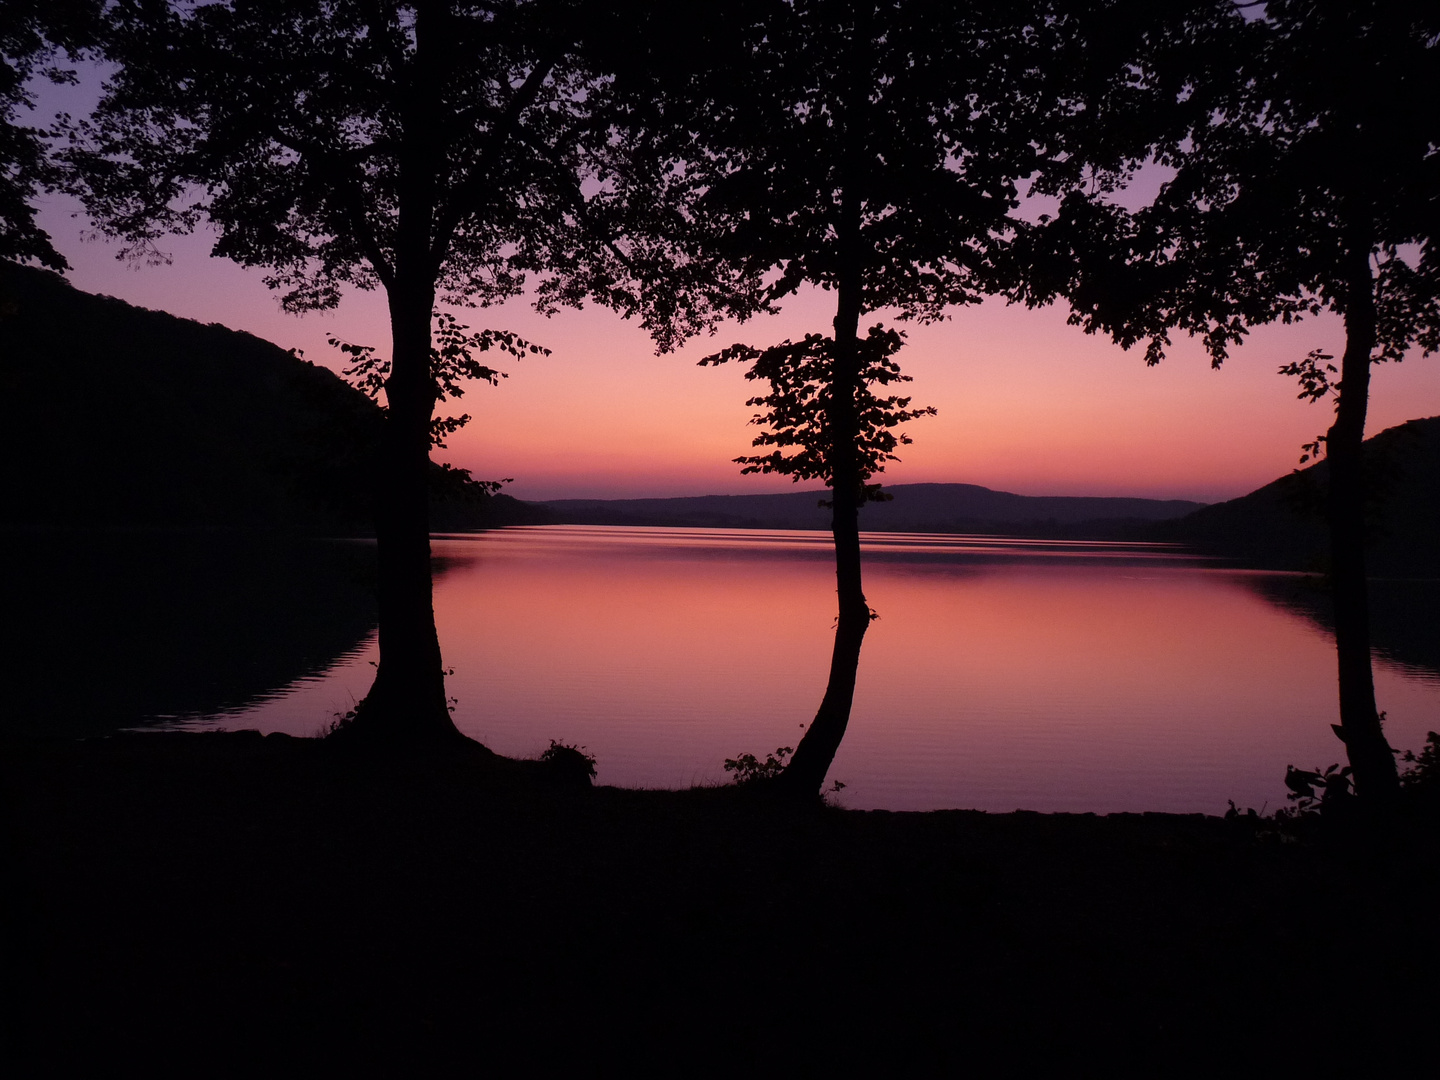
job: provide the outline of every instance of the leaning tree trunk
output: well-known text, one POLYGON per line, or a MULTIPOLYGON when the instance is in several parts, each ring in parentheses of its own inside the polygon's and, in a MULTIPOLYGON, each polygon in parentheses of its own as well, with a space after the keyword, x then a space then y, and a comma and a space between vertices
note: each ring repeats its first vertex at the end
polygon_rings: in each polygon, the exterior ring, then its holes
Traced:
POLYGON ((1331 570, 1338 669, 1340 722, 1335 731, 1346 746, 1356 794, 1373 807, 1384 812, 1397 803, 1399 788, 1394 753, 1383 734, 1375 698, 1371 656, 1365 544, 1366 481, 1362 458, 1372 351, 1378 334, 1368 244, 1353 244, 1349 254, 1345 318, 1346 340, 1335 420, 1326 437, 1329 478, 1327 509, 1331 547, 1331 570))
POLYGON ((459 735, 450 717, 433 607, 428 507, 430 424, 436 394, 429 369, 433 286, 395 286, 389 295, 393 345, 391 373, 386 383, 387 408, 381 449, 376 505, 380 658, 373 686, 358 707, 351 728, 354 735, 389 744, 440 742, 459 735))
POLYGON ((858 519, 861 485, 855 451, 856 328, 858 321, 858 305, 843 305, 835 321, 835 375, 829 412, 833 474, 831 495, 838 603, 838 618, 827 687, 817 714, 780 778, 780 787, 801 794, 812 794, 820 790, 848 726, 863 639, 870 623, 870 609, 863 593, 858 519))
POLYGON ((836 562, 838 617, 827 688, 817 713, 780 778, 780 788, 794 793, 812 795, 820 790, 848 726, 862 645, 872 615, 863 592, 858 520, 862 491, 858 447, 859 427, 856 400, 859 384, 858 326, 861 309, 861 283, 856 249, 859 237, 858 205, 848 193, 842 199, 842 264, 834 329, 833 372, 827 416, 830 443, 827 449, 831 478, 832 531, 836 562))

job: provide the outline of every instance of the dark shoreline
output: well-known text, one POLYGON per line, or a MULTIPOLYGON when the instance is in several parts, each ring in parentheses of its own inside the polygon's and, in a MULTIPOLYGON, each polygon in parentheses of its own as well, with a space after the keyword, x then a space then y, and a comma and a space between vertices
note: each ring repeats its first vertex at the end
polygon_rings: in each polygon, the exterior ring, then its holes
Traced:
POLYGON ((322 743, 277 736, 166 733, 76 741, 6 741, 0 748, 11 886, 6 893, 7 1043, 37 1065, 172 1059, 219 1065, 249 1060, 417 1061, 461 1051, 476 1067, 523 1051, 532 1065, 659 1062, 696 1071, 831 1067, 1057 1066, 1102 1075, 1127 1066, 1190 1072, 1192 1063, 1379 1063, 1427 1053, 1437 994, 1437 844, 1432 830, 1382 845, 1318 827, 1278 832, 1273 823, 1161 814, 897 813, 782 807, 728 788, 677 792, 576 788, 548 779, 539 767, 472 756, 354 758, 322 743))

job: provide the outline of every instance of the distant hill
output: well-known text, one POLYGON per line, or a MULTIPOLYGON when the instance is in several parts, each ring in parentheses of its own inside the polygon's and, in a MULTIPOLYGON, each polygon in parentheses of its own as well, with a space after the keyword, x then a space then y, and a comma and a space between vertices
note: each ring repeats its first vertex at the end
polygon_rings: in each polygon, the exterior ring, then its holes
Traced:
MULTIPOLYGON (((1127 498, 1023 496, 966 484, 903 484, 884 486, 892 501, 868 504, 861 510, 860 525, 866 531, 998 533, 1101 539, 1131 537, 1150 523, 1180 517, 1204 505, 1193 501, 1127 498)), ((776 494, 754 495, 720 495, 678 498, 610 500, 553 500, 541 503, 563 523, 697 527, 784 529, 829 529, 829 511, 818 504, 826 495, 824 488, 776 494)))
MULTIPOLYGON (((118 300, 80 292, 55 274, 0 261, 0 391, 7 406, 0 433, 0 526, 216 527, 350 535, 371 530, 371 459, 381 413, 372 401, 334 374, 252 335, 135 307, 118 300)), ((455 529, 547 519, 509 496, 483 497, 454 470, 446 473, 436 466, 437 526, 455 529)))
MULTIPOLYGON (((1234 500, 1209 506, 1177 520, 1154 525, 1152 535, 1158 539, 1183 543, 1257 567, 1323 571, 1327 564, 1328 539, 1322 514, 1329 469, 1323 460, 1234 500)), ((1440 417, 1413 420, 1381 432, 1365 442, 1366 465, 1375 495, 1367 517, 1372 543, 1367 555, 1368 569, 1375 576, 1434 576, 1440 573, 1440 417)))

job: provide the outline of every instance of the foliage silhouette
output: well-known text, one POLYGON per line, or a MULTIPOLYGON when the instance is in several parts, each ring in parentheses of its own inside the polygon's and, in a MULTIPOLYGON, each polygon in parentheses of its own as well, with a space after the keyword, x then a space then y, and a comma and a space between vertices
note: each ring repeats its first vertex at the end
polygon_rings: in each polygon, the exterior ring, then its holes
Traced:
POLYGON ((639 318, 665 348, 707 322, 707 293, 682 272, 666 277, 667 245, 645 237, 673 208, 637 174, 649 160, 623 143, 633 105, 617 105, 626 23, 623 7, 561 0, 418 0, 239 0, 182 8, 136 0, 112 8, 104 46, 118 66, 92 119, 71 126, 73 185, 103 230, 126 239, 131 257, 160 260, 162 237, 210 222, 218 233, 214 254, 263 269, 287 308, 298 311, 334 307, 346 288, 385 290, 393 340, 383 384, 387 405, 377 480, 381 662, 351 731, 386 741, 447 741, 456 735, 448 713, 431 597, 426 491, 435 402, 447 391, 432 368, 432 313, 438 300, 483 305, 530 293, 544 313, 593 298, 639 318))
POLYGON ((547 772, 556 782, 568 787, 590 787, 596 775, 597 759, 584 747, 551 739, 546 750, 541 753, 539 760, 547 772))
MULTIPOLYGON (((810 334, 797 343, 787 342, 762 350, 735 344, 700 361, 701 366, 717 365, 733 360, 749 363, 746 380, 768 380, 771 393, 747 400, 749 406, 769 409, 753 417, 751 422, 769 429, 754 439, 753 445, 778 447, 770 453, 736 458, 743 474, 771 472, 792 477, 796 481, 829 479, 828 461, 832 442, 829 420, 836 383, 836 345, 833 338, 810 334)), ((855 346, 859 358, 854 392, 857 433, 855 439, 861 502, 889 499, 869 479, 889 461, 898 460, 893 450, 912 441, 906 434, 892 430, 903 422, 937 413, 933 407, 910 409, 910 397, 876 397, 870 387, 911 381, 891 358, 903 346, 904 333, 876 324, 855 346)))
POLYGON ((1233 4, 1196 5, 1189 19, 1170 19, 1136 45, 1128 94, 1134 109, 1112 118, 1111 177, 1150 157, 1176 171, 1152 204, 1130 214, 1101 191, 1070 189, 1057 216, 1028 237, 1029 283, 1016 289, 1032 303, 1047 300, 1046 271, 1073 307, 1072 322, 1108 333, 1126 347, 1145 340, 1147 363, 1159 362, 1175 328, 1200 336, 1217 367, 1253 326, 1331 311, 1343 316, 1347 341, 1338 371, 1319 349, 1280 370, 1299 379, 1302 399, 1335 401, 1335 418, 1327 433, 1305 447, 1302 463, 1324 450, 1328 467, 1327 512, 1337 641, 1340 725, 1359 797, 1382 811, 1395 807, 1399 791, 1393 754, 1380 727, 1370 663, 1364 523, 1368 484, 1361 453, 1372 363, 1401 360, 1412 347, 1428 354, 1440 346, 1440 261, 1435 246, 1437 117, 1411 107, 1440 93, 1440 15, 1372 0, 1339 5, 1303 0, 1274 0, 1244 18, 1233 4))
POLYGON ((1432 731, 1427 734, 1426 746, 1417 754, 1412 751, 1406 751, 1402 756, 1402 760, 1411 765, 1402 775, 1402 783, 1413 786, 1440 785, 1440 733, 1432 731))
MULTIPOLYGON (((474 355, 495 349, 519 359, 532 354, 550 355, 550 350, 531 343, 508 331, 488 329, 472 332, 451 313, 436 310, 429 367, 436 386, 436 402, 458 398, 464 395, 464 380, 483 381, 495 386, 509 374, 480 363, 474 355)), ((374 400, 379 401, 392 367, 388 358, 377 356, 375 347, 358 345, 331 336, 328 343, 353 359, 344 376, 374 400)), ((456 417, 431 417, 431 445, 443 449, 446 439, 472 419, 467 413, 456 417)), ((478 481, 493 493, 503 483, 478 481)))
POLYGON ((1432 731, 1427 734, 1426 743, 1419 753, 1407 750, 1400 759, 1407 767, 1400 771, 1400 780, 1403 794, 1411 810, 1427 819, 1432 823, 1440 821, 1440 733, 1432 731))
POLYGON ((33 109, 34 97, 27 84, 36 77, 56 83, 75 83, 76 73, 54 63, 62 55, 74 61, 93 45, 101 0, 7 0, 0 8, 0 135, 0 259, 36 263, 59 271, 67 268, 66 260, 54 247, 48 234, 36 223, 32 200, 40 191, 55 187, 59 175, 47 151, 47 132, 22 123, 22 110, 33 109))
POLYGON ((858 508, 875 493, 866 483, 904 440, 891 429, 930 410, 908 408, 909 398, 875 398, 868 386, 902 380, 891 358, 902 338, 878 325, 862 339, 859 319, 882 308, 921 321, 940 319, 952 305, 974 302, 995 285, 995 252, 1012 230, 1019 182, 1036 170, 1047 154, 1040 133, 1056 89, 1039 64, 1060 29, 1027 4, 893 5, 838 0, 743 4, 727 12, 726 36, 706 51, 707 62, 670 92, 699 118, 675 153, 688 173, 704 178, 694 232, 701 256, 765 281, 772 302, 808 284, 836 294, 833 333, 764 349, 739 344, 704 361, 749 360, 751 377, 769 379, 772 393, 751 401, 768 409, 756 419, 770 429, 756 443, 776 450, 740 460, 747 471, 775 471, 824 481, 830 489, 839 614, 830 674, 821 707, 778 782, 800 794, 819 790, 848 724, 861 645, 872 614, 863 592, 858 527, 858 508))
POLYGON ((767 755, 764 761, 760 761, 754 754, 746 753, 734 759, 726 759, 723 764, 725 772, 733 774, 735 785, 744 786, 762 783, 778 779, 784 769, 786 760, 795 750, 791 747, 779 747, 774 752, 767 755))
POLYGON ((1294 803, 1293 813, 1302 814, 1315 812, 1332 813, 1354 794, 1351 776, 1353 771, 1349 766, 1342 767, 1335 763, 1323 769, 1317 768, 1309 771, 1287 766, 1285 781, 1287 792, 1286 798, 1294 803))

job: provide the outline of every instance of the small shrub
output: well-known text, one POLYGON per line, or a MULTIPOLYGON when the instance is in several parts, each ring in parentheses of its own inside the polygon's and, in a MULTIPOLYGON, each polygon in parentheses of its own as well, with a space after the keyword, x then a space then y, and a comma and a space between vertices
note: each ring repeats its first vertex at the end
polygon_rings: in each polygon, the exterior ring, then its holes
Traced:
POLYGON ((317 738, 326 739, 342 734, 353 722, 356 716, 356 710, 353 708, 345 713, 335 712, 332 719, 320 727, 317 738))
POLYGON ((1323 770, 1317 769, 1312 771, 1300 770, 1291 765, 1287 766, 1285 781, 1287 789, 1287 799, 1296 804, 1290 813, 1296 816, 1319 812, 1327 812, 1337 808, 1352 796, 1351 766, 1341 767, 1336 763, 1323 770))
POLYGON ((784 768, 786 758, 794 752, 792 747, 779 747, 762 762, 754 754, 744 754, 735 759, 726 759, 723 766, 725 771, 733 774, 735 785, 744 786, 774 779, 780 775, 784 768))
POLYGON ((1428 733, 1425 746, 1418 755, 1413 751, 1406 751, 1400 759, 1410 766, 1400 772, 1400 781, 1403 787, 1413 790, 1440 790, 1440 733, 1432 731, 1428 733))
POLYGON ((1440 733, 1432 731, 1428 733, 1425 747, 1418 754, 1407 750, 1400 758, 1408 767, 1402 769, 1400 776, 1402 795, 1412 810, 1432 818, 1440 815, 1440 733))
POLYGON ((578 786, 590 786, 595 778, 597 761, 596 757, 588 753, 588 748, 561 742, 552 739, 548 748, 542 752, 539 759, 557 780, 578 786))
POLYGON ((1251 806, 1242 812, 1233 800, 1227 800, 1228 809, 1223 816, 1226 821, 1244 820, 1250 823, 1257 823, 1262 820, 1262 811, 1258 811, 1251 806))

